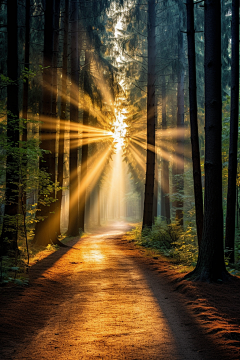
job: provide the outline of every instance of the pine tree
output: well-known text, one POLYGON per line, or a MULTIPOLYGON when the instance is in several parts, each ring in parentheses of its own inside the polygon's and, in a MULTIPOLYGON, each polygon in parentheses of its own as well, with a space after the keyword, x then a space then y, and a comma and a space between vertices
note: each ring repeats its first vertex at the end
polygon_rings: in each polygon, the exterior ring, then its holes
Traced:
POLYGON ((222 125, 221 121, 222 117, 221 78, 221 4, 220 0, 214 1, 206 0, 204 10, 205 22, 204 26, 205 40, 205 187, 204 214, 203 235, 199 251, 198 261, 195 270, 187 276, 195 280, 208 281, 216 281, 221 282, 227 280, 229 275, 226 270, 224 260, 223 237, 223 220, 222 197, 222 162, 221 135, 222 125))
POLYGON ((199 247, 201 242, 202 237, 203 221, 203 207, 202 186, 201 177, 200 156, 199 145, 198 122, 197 99, 196 67, 195 42, 194 15, 194 5, 193 0, 187 0, 187 28, 188 50, 189 84, 190 117, 191 135, 192 153, 193 175, 194 187, 195 205, 196 219, 198 242, 199 247))
MULTIPOLYGON (((79 219, 78 198, 79 194, 78 173, 78 149, 76 145, 76 140, 78 137, 78 130, 70 125, 70 147, 69 168, 70 172, 69 185, 69 216, 68 235, 73 236, 79 235, 79 219)), ((74 0, 71 0, 71 19, 70 17, 71 25, 71 77, 70 100, 70 119, 71 123, 76 124, 79 122, 78 116, 79 90, 79 81, 78 38, 78 1, 74 0)))
POLYGON ((57 243, 58 241, 56 229, 56 223, 54 217, 54 212, 55 208, 53 200, 55 199, 55 191, 54 187, 55 181, 55 161, 56 139, 56 132, 55 121, 53 125, 51 120, 52 116, 52 95, 53 87, 52 89, 53 72, 53 47, 54 25, 54 0, 48 0, 46 4, 44 15, 45 22, 44 29, 44 40, 43 63, 42 106, 40 117, 41 122, 42 121, 40 137, 41 143, 41 148, 45 151, 40 161, 40 169, 46 171, 50 178, 52 186, 49 195, 50 202, 46 205, 44 202, 44 194, 39 194, 37 216, 42 219, 36 224, 34 242, 45 246, 50 243, 57 243))
POLYGON ((148 0, 148 73, 147 96, 147 164, 146 171, 145 194, 144 204, 143 223, 143 227, 151 227, 153 223, 153 210, 154 188, 155 160, 155 131, 156 111, 155 88, 156 76, 155 72, 156 50, 155 22, 156 17, 155 6, 155 0, 148 0))
POLYGON ((231 102, 230 125, 230 135, 229 154, 228 177, 227 209, 226 222, 225 247, 226 247, 230 262, 234 263, 235 222, 236 202, 236 179, 237 171, 238 133, 239 111, 239 0, 232 0, 232 39, 231 46, 232 44, 231 55, 231 102))
POLYGON ((7 45, 8 49, 7 56, 7 75, 10 80, 9 84, 7 86, 7 108, 8 112, 7 117, 7 144, 9 147, 6 162, 6 179, 5 202, 4 217, 0 241, 1 249, 1 255, 6 255, 9 251, 15 253, 18 251, 18 246, 17 242, 18 238, 17 219, 18 212, 19 168, 17 153, 15 154, 19 146, 19 116, 18 93, 18 0, 14 0, 12 1, 7 1, 7 45))

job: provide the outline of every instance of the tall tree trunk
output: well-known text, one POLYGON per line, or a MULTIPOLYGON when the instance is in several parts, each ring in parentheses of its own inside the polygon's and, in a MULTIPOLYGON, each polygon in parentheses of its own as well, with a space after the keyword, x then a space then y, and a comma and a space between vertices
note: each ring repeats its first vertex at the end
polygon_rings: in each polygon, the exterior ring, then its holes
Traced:
MULTIPOLYGON (((25 5, 25 40, 24 63, 24 70, 29 72, 29 68, 30 38, 30 0, 26 0, 25 5)), ((22 132, 22 144, 23 148, 26 148, 27 143, 28 125, 27 127, 28 109, 28 97, 29 81, 27 76, 23 84, 23 100, 22 117, 25 121, 22 132)), ((25 173, 21 180, 21 176, 22 172, 20 170, 20 181, 24 184, 21 186, 19 198, 20 198, 22 211, 24 217, 26 214, 27 197, 26 190, 26 180, 25 173)), ((21 161, 21 168, 27 168, 28 159, 27 154, 23 154, 21 161)))
POLYGON ((156 17, 155 4, 155 0, 148 0, 148 73, 147 96, 147 159, 146 170, 145 193, 144 203, 143 220, 143 227, 152 227, 153 221, 153 210, 154 190, 155 156, 155 122, 156 114, 155 91, 156 74, 155 71, 156 47, 155 24, 156 17))
POLYGON ((222 121, 221 74, 221 0, 206 0, 204 9, 205 19, 205 23, 204 27, 205 33, 205 185, 204 216, 203 235, 200 247, 198 261, 195 270, 187 276, 196 280, 207 281, 223 281, 228 278, 228 274, 226 270, 224 260, 223 237, 223 221, 222 198, 222 150, 221 145, 222 121))
MULTIPOLYGON (((169 185, 169 161, 166 159, 162 159, 161 180, 161 216, 166 220, 168 224, 171 222, 170 215, 170 207, 169 190, 170 192, 169 185)), ((167 129, 166 107, 166 85, 165 76, 163 76, 162 79, 162 128, 163 130, 167 129)))
MULTIPOLYGON (((183 38, 183 34, 179 29, 178 38, 178 88, 177 93, 178 91, 177 100, 177 128, 181 130, 184 126, 184 77, 185 73, 184 64, 184 53, 183 38)), ((184 181, 183 177, 184 173, 184 140, 182 135, 179 135, 177 141, 178 156, 179 160, 176 166, 176 171, 175 175, 177 175, 177 179, 175 179, 176 183, 177 193, 178 198, 176 202, 176 219, 180 225, 183 225, 183 203, 184 181)))
MULTIPOLYGON (((85 216, 86 204, 87 184, 86 182, 87 174, 88 152, 88 147, 87 138, 82 137, 84 138, 84 145, 82 145, 82 150, 81 169, 80 192, 81 196, 79 200, 79 226, 82 231, 84 231, 85 216)), ((84 95, 87 96, 87 89, 89 85, 89 81, 90 61, 91 61, 90 56, 90 52, 86 50, 85 53, 85 62, 84 81, 83 85, 84 95)), ((85 104, 85 107, 83 111, 83 126, 88 126, 89 120, 89 112, 87 108, 87 104, 85 104)), ((86 133, 84 130, 82 134, 86 133)))
MULTIPOLYGON (((44 14, 45 19, 44 34, 43 69, 42 101, 42 110, 40 115, 40 119, 42 122, 42 126, 40 136, 41 144, 41 148, 46 151, 40 161, 40 169, 45 170, 50 177, 52 184, 55 184, 55 160, 56 138, 56 126, 49 127, 49 123, 52 116, 52 72, 53 50, 54 22, 54 0, 46 0, 46 6, 44 14)), ((34 242, 44 246, 50 243, 57 243, 56 222, 55 224, 54 213, 55 207, 53 201, 47 206, 41 203, 45 196, 39 194, 39 199, 37 216, 39 216, 44 220, 37 223, 36 225, 34 242)), ((54 199, 55 197, 55 189, 52 190, 49 195, 54 199)))
MULTIPOLYGON (((53 75, 52 84, 53 88, 52 95, 52 111, 53 125, 56 131, 55 134, 57 137, 57 100, 58 92, 57 94, 58 83, 57 78, 58 80, 58 73, 57 69, 58 65, 58 56, 59 34, 59 28, 60 6, 60 0, 55 0, 54 13, 54 27, 53 50, 53 69, 52 71, 53 75)), ((57 236, 61 235, 60 226, 61 203, 58 199, 58 194, 55 195, 57 200, 54 204, 54 223, 55 229, 57 236)), ((60 138, 57 145, 57 140, 55 136, 56 151, 54 152, 55 160, 55 170, 57 177, 59 172, 58 167, 58 159, 60 138)), ((59 180, 55 176, 55 181, 59 180)))
POLYGON ((19 148, 19 118, 18 95, 18 0, 14 0, 12 1, 7 1, 7 43, 8 47, 7 58, 7 76, 14 82, 7 86, 7 108, 8 112, 7 119, 7 143, 13 150, 7 153, 6 166, 6 179, 5 202, 5 207, 2 231, 0 240, 1 250, 1 256, 6 255, 9 251, 15 253, 18 249, 17 241, 18 239, 17 220, 18 208, 18 195, 19 171, 18 156, 14 156, 14 149, 19 148))
POLYGON ((64 19, 64 31, 63 48, 62 71, 62 80, 61 103, 60 126, 59 138, 58 161, 58 181, 60 189, 57 193, 58 204, 59 206, 59 210, 57 214, 57 222, 58 234, 60 231, 60 226, 61 210, 63 194, 63 190, 62 189, 64 185, 63 183, 64 165, 64 140, 66 116, 67 94, 67 74, 68 52, 68 43, 69 21, 69 0, 65 0, 64 19))
POLYGON ((227 254, 231 263, 234 263, 234 253, 235 231, 236 200, 236 186, 237 164, 238 127, 239 115, 239 0, 232 0, 232 46, 231 69, 231 103, 230 126, 230 137, 229 154, 228 177, 227 209, 226 222, 225 247, 227 250, 227 254))
POLYGON ((156 217, 157 217, 158 205, 158 172, 158 157, 157 150, 156 148, 155 157, 155 169, 154 186, 154 192, 153 209, 153 222, 156 217))
POLYGON ((194 5, 193 0, 187 0, 187 28, 188 50, 189 76, 189 91, 190 113, 191 140, 192 150, 193 179, 194 183, 194 190, 195 204, 198 246, 200 246, 201 241, 202 237, 203 221, 203 207, 202 184, 201 178, 200 155, 199 147, 198 124, 197 99, 196 70, 195 40, 194 17, 194 5))
MULTIPOLYGON (((25 15, 26 19, 25 20, 25 47, 24 62, 24 66, 25 70, 29 71, 29 60, 30 40, 30 0, 26 0, 26 4, 25 15)), ((23 87, 23 110, 22 115, 23 119, 27 120, 28 104, 28 92, 29 84, 28 77, 24 80, 23 87)), ((27 124, 25 125, 23 129, 22 140, 23 141, 27 141, 27 124)))
POLYGON ((79 91, 79 80, 78 37, 78 2, 75 0, 71 0, 71 76, 70 99, 70 119, 72 126, 70 123, 70 150, 69 167, 70 171, 69 188, 69 218, 68 235, 73 236, 79 235, 79 219, 78 198, 79 194, 78 177, 78 148, 76 145, 76 141, 78 137, 78 130, 75 126, 73 129, 73 123, 78 124, 78 113, 79 91))

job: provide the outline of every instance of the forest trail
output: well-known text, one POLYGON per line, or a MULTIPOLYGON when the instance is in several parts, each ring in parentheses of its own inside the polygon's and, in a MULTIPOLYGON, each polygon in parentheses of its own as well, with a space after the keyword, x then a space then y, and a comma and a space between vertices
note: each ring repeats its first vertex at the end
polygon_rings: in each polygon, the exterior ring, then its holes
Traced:
POLYGON ((122 240, 125 229, 123 227, 73 240, 70 248, 59 249, 32 267, 29 287, 17 289, 8 302, 7 314, 4 318, 0 334, 3 342, 0 352, 0 358, 4 360, 13 359, 26 359, 30 360, 51 359, 57 360, 98 359, 147 359, 182 360, 225 359, 220 349, 213 346, 198 327, 182 298, 164 278, 161 272, 156 272, 139 257, 137 250, 122 240))

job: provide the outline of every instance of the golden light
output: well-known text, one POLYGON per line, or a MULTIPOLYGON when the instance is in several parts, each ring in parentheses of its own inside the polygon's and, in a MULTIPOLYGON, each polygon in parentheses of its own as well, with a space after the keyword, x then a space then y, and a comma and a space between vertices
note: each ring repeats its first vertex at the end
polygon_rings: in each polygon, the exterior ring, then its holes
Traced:
POLYGON ((124 120, 125 120, 125 115, 115 110, 116 115, 116 119, 114 123, 113 124, 113 129, 112 133, 113 141, 116 152, 118 152, 123 148, 127 131, 127 125, 124 120))

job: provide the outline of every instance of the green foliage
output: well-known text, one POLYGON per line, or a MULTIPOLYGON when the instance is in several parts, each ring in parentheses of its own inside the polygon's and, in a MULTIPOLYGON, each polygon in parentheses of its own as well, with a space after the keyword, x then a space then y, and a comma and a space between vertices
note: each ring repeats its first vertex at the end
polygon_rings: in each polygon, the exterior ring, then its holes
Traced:
POLYGON ((174 259, 175 262, 186 265, 191 266, 195 266, 197 261, 198 251, 196 237, 196 232, 192 226, 188 225, 185 231, 178 223, 168 224, 159 217, 155 219, 156 220, 152 228, 153 229, 145 228, 141 231, 141 226, 136 227, 131 233, 137 245, 143 246, 143 247, 157 250, 163 255, 174 259))
MULTIPOLYGON (((34 225, 37 221, 43 220, 43 217, 36 218, 37 206, 32 200, 38 194, 42 205, 48 206, 57 199, 51 195, 56 193, 59 189, 50 179, 50 175, 38 166, 40 159, 45 155, 46 151, 40 149, 39 142, 29 131, 27 141, 20 140, 17 145, 8 140, 7 134, 10 127, 13 131, 20 130, 20 134, 23 134, 25 130, 33 125, 39 126, 39 122, 33 120, 19 119, 7 117, 7 113, 4 101, 0 103, 1 122, 0 123, 0 206, 3 211, 5 203, 16 202, 16 199, 5 199, 6 187, 5 178, 7 157, 11 157, 11 162, 8 161, 8 166, 12 174, 17 173, 18 183, 14 182, 14 176, 12 183, 14 187, 13 193, 17 193, 18 205, 18 214, 15 216, 4 216, 4 222, 10 233, 14 233, 17 228, 19 240, 23 236, 26 240, 26 246, 28 249, 27 241, 27 237, 33 235, 34 225)), ((36 74, 26 70, 23 76, 30 79, 36 74)), ((1 76, 1 83, 7 85, 10 81, 8 78, 1 76)), ((8 244, 11 239, 5 239, 8 244)))
POLYGON ((6 256, 2 256, 0 262, 0 286, 3 286, 8 284, 9 283, 13 283, 17 285, 22 285, 20 286, 28 285, 29 283, 28 279, 26 278, 25 271, 26 269, 25 264, 22 260, 16 259, 6 256))
POLYGON ((55 251, 59 249, 59 246, 57 245, 52 244, 48 244, 46 248, 46 250, 51 251, 55 251))

